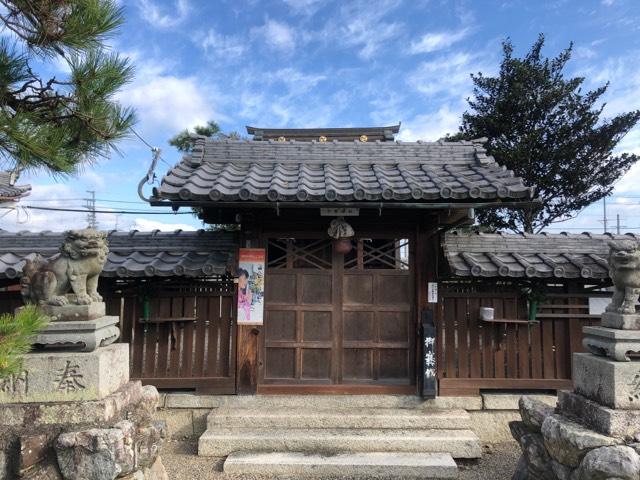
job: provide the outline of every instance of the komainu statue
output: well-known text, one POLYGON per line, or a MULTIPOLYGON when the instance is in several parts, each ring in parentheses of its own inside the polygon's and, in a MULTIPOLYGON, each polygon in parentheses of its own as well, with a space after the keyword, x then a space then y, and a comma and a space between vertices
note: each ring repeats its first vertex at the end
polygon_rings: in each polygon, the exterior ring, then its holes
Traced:
POLYGON ((609 243, 610 251, 608 260, 609 264, 609 273, 615 288, 611 303, 607 307, 605 311, 622 314, 636 314, 636 304, 640 295, 640 245, 636 242, 628 240, 621 241, 613 241, 609 243))
POLYGON ((64 232, 64 241, 58 254, 47 260, 39 255, 34 261, 28 260, 23 268, 23 275, 21 281, 21 293, 25 302, 35 304, 61 306, 69 304, 88 305, 94 302, 101 302, 102 298, 97 291, 99 276, 106 262, 108 251, 105 233, 90 229, 72 230, 64 232))

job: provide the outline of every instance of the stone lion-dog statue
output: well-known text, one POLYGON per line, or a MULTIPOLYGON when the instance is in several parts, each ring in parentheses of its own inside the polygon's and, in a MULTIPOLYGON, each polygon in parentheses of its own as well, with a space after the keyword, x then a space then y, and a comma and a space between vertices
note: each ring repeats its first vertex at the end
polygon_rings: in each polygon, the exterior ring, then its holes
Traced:
POLYGON ((607 306, 606 311, 609 312, 623 314, 636 314, 636 304, 640 295, 640 244, 636 242, 627 240, 609 242, 610 251, 608 259, 609 267, 609 273, 615 288, 611 303, 607 306))
POLYGON ((60 248, 60 252, 49 259, 45 259, 39 255, 33 260, 28 260, 23 268, 23 273, 21 281, 21 293, 26 304, 31 304, 61 306, 69 304, 84 305, 102 301, 101 295, 97 292, 98 280, 106 262, 108 251, 106 233, 90 229, 72 230, 64 232, 64 241, 60 248))

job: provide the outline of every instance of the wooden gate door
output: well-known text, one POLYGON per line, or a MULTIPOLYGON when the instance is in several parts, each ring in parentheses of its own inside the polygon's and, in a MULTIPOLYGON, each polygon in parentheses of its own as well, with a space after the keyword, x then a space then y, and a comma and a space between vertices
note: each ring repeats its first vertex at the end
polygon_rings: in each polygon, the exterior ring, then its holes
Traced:
POLYGON ((357 393, 362 392, 415 393, 415 318, 413 272, 408 239, 394 238, 360 238, 354 241, 353 251, 346 255, 334 253, 330 239, 268 239, 268 260, 265 284, 265 300, 266 310, 260 373, 260 392, 296 391, 357 393))

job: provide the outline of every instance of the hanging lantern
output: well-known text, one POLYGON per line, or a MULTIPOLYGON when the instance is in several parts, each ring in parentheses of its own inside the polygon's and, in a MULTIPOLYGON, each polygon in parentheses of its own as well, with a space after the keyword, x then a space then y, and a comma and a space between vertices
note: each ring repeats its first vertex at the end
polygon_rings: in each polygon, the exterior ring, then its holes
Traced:
POLYGON ((343 217, 339 217, 333 220, 332 220, 328 229, 328 234, 333 240, 333 248, 336 253, 345 254, 349 253, 352 249, 352 242, 351 240, 355 233, 351 225, 346 222, 343 217))

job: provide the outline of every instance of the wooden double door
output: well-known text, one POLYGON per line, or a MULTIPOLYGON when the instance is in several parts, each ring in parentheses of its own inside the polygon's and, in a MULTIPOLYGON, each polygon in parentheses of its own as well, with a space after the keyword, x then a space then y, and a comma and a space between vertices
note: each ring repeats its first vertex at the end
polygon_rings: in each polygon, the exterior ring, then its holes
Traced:
POLYGON ((261 391, 285 392, 292 391, 359 393, 370 392, 384 392, 411 393, 415 392, 415 344, 416 326, 414 300, 413 252, 410 238, 365 237, 354 239, 352 251, 347 254, 336 253, 329 239, 269 238, 265 290, 265 323, 263 329, 259 380, 261 391))

